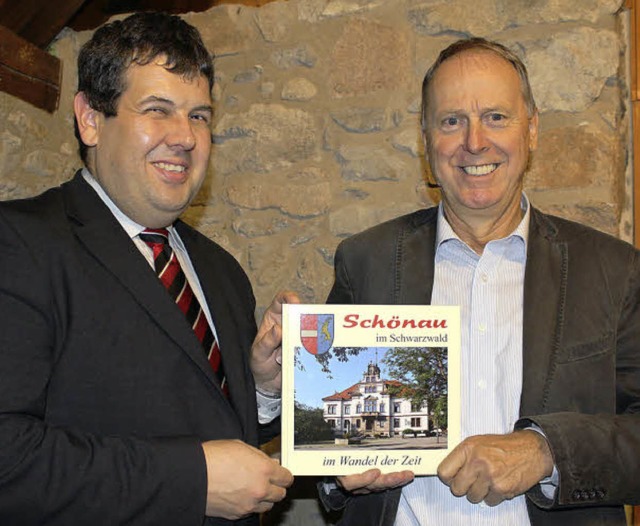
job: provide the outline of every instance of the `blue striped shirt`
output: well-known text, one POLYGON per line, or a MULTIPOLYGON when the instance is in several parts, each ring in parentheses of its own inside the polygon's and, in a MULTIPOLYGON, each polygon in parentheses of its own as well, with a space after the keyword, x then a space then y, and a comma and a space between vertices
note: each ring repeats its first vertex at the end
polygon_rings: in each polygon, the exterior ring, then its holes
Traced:
MULTIPOLYGON (((523 194, 521 204, 525 215, 511 236, 487 243, 481 256, 477 254, 456 235, 445 218, 441 204, 439 208, 432 305, 459 305, 461 309, 461 364, 462 438, 480 434, 502 434, 511 432, 518 417, 522 385, 522 351, 523 295, 528 229, 530 215, 528 201, 523 194)), ((472 504, 464 497, 455 497, 437 477, 419 477, 403 489, 395 526, 451 526, 455 525, 494 526, 530 526, 524 495, 491 508, 484 503, 472 504)))

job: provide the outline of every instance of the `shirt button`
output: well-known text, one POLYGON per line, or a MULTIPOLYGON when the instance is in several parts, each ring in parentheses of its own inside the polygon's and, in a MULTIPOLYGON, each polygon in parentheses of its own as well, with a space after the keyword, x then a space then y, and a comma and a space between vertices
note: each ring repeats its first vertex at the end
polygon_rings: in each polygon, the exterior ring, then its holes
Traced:
POLYGON ((481 278, 482 282, 486 283, 487 281, 488 283, 488 275, 486 273, 482 273, 484 274, 481 274, 481 278))
POLYGON ((478 330, 481 332, 485 332, 487 327, 485 323, 479 323, 478 326, 478 330))
POLYGON ((483 390, 486 389, 487 385, 487 382, 484 380, 479 380, 477 384, 479 388, 483 390))

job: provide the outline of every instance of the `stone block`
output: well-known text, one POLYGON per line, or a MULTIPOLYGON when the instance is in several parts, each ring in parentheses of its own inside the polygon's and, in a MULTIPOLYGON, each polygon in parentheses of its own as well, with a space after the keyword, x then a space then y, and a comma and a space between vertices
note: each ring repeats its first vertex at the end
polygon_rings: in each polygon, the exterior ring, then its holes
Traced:
POLYGON ((411 69, 409 42, 405 33, 390 27, 384 26, 375 22, 354 18, 345 23, 343 31, 330 54, 332 64, 329 79, 332 96, 336 98, 369 94, 385 90, 400 90, 406 87, 411 69))
POLYGON ((315 97, 318 91, 315 85, 310 81, 304 78, 298 77, 287 81, 282 90, 281 97, 283 100, 305 102, 310 100, 315 97))
POLYGON ((285 40, 295 26, 296 22, 296 13, 287 4, 278 2, 273 2, 265 5, 255 13, 255 18, 256 24, 265 41, 273 43, 285 40))
POLYGON ((589 187, 596 182, 600 184, 610 184, 618 171, 619 164, 614 161, 618 158, 620 145, 613 138, 610 133, 606 133, 592 125, 570 126, 546 130, 540 135, 538 150, 533 153, 533 160, 529 171, 525 177, 526 187, 539 189, 580 188, 589 187))
POLYGON ((287 108, 277 104, 255 104, 245 113, 223 115, 214 130, 214 154, 216 161, 215 168, 218 173, 225 174, 240 172, 249 172, 266 173, 307 159, 314 154, 317 144, 317 132, 315 122, 311 114, 303 110, 287 108))
POLYGON ((621 59, 618 35, 612 31, 587 27, 581 27, 557 33, 551 38, 546 36, 540 40, 524 43, 526 49, 525 58, 535 99, 540 111, 563 111, 576 112, 585 110, 601 93, 608 78, 617 75, 621 59))
POLYGON ((449 33, 454 33, 458 35, 479 36, 487 36, 501 31, 506 28, 508 21, 508 14, 511 9, 509 2, 505 0, 474 0, 472 10, 468 0, 443 0, 426 2, 409 10, 407 17, 416 32, 428 35, 439 35, 449 33))
POLYGON ((243 180, 228 186, 227 191, 228 200, 232 205, 255 210, 277 209, 288 215, 299 218, 312 217, 324 214, 328 210, 331 200, 331 189, 328 182, 322 182, 311 184, 279 184, 262 178, 258 180, 254 179, 249 181, 243 180), (284 186, 288 195, 295 196, 295 199, 284 199, 283 190, 284 186))

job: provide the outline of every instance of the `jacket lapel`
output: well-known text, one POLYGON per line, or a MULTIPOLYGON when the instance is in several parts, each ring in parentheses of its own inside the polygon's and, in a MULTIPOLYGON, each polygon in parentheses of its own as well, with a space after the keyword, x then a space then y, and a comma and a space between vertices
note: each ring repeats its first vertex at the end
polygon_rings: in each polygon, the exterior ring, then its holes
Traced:
MULTIPOLYGON (((190 227, 181 221, 177 221, 175 226, 190 256, 191 261, 197 274, 211 314, 217 336, 223 364, 230 392, 230 399, 237 415, 246 415, 246 390, 247 378, 253 378, 247 368, 244 353, 245 343, 239 341, 238 335, 251 330, 249 325, 238 325, 238 320, 233 319, 232 313, 237 312, 239 308, 229 303, 236 294, 226 288, 230 286, 228 269, 224 268, 221 258, 215 256, 209 247, 205 248, 202 244, 202 238, 190 227)), ((212 369, 206 361, 207 374, 214 378, 212 369)), ((223 397, 218 381, 214 380, 216 387, 223 397)), ((247 429, 246 422, 243 421, 243 428, 247 429)), ((252 334, 246 337, 251 338, 252 334)))
POLYGON ((524 288, 523 367, 523 382, 520 412, 522 416, 534 414, 543 411, 547 403, 548 387, 555 365, 555 361, 563 330, 563 316, 566 300, 568 254, 566 242, 557 240, 557 232, 553 224, 543 214, 532 208, 524 288))
POLYGON ((413 305, 426 305, 431 303, 431 295, 433 287, 437 213, 437 206, 414 215, 411 221, 400 233, 397 245, 395 280, 393 295, 394 303, 413 305))
POLYGON ((64 186, 64 194, 67 213, 72 220, 77 238, 105 269, 112 274, 131 295, 133 300, 137 302, 176 344, 188 355, 214 384, 215 379, 197 338, 185 322, 182 314, 175 306, 153 271, 132 241, 110 211, 78 172, 74 178, 64 186))

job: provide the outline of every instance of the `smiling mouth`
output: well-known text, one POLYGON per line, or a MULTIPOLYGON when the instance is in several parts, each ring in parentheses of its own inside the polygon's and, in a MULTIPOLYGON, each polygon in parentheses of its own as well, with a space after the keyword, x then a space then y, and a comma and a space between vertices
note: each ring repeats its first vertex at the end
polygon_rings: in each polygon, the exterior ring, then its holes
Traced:
POLYGON ((499 165, 495 163, 491 163, 493 164, 489 164, 466 166, 462 166, 461 168, 466 174, 470 175, 479 176, 489 174, 497 169, 499 165))
POLYGON ((187 167, 183 165, 174 164, 165 162, 155 162, 155 166, 163 170, 170 172, 178 173, 182 173, 186 171, 187 167))

